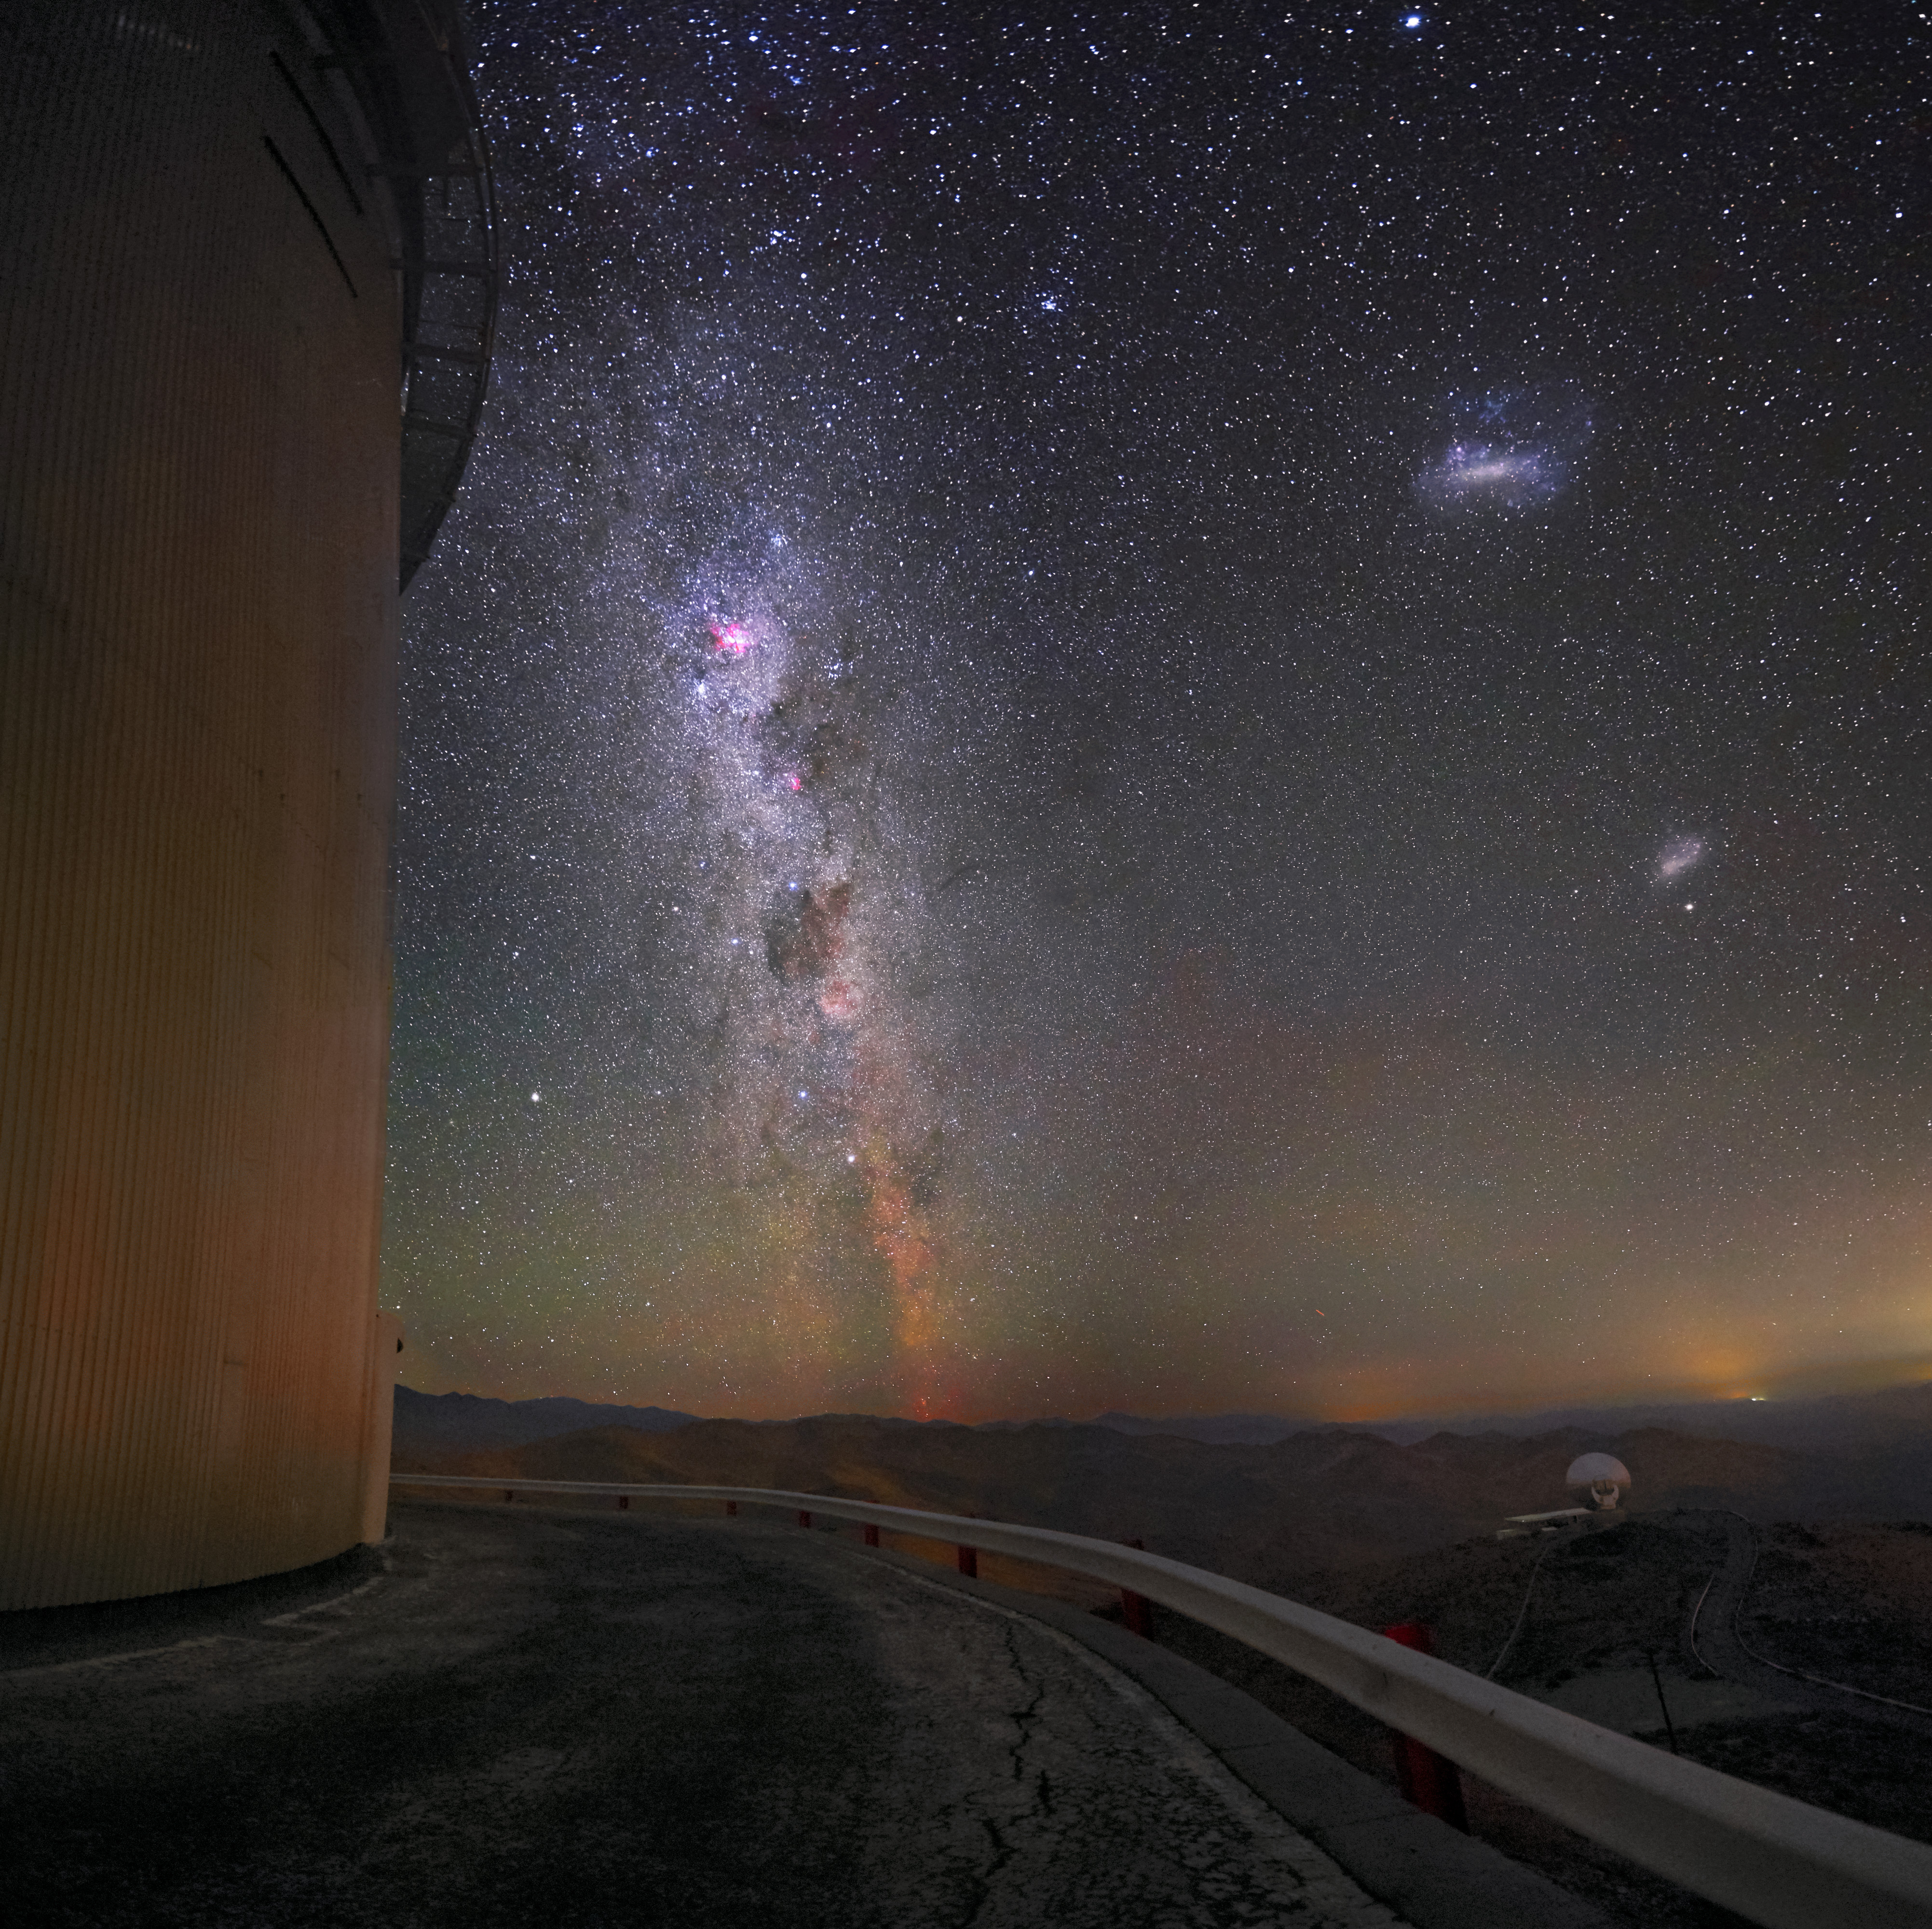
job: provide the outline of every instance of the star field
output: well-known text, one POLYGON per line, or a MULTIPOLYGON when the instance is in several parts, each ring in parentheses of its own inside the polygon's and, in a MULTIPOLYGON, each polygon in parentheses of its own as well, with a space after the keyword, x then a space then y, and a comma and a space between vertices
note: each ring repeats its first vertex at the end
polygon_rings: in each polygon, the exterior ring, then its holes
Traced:
POLYGON ((476 13, 510 266, 490 405, 465 488, 406 605, 385 1292, 409 1322, 419 1384, 772 1414, 850 1408, 967 1418, 1124 1408, 1355 1414, 1777 1385, 1932 1355, 1926 743, 1928 17, 1925 10, 1159 8, 728 9, 497 1, 476 13))

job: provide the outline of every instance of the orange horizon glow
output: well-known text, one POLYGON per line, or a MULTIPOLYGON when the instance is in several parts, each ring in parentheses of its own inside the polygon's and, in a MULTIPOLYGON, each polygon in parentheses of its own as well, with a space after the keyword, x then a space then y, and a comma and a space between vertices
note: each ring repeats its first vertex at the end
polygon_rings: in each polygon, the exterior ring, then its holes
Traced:
POLYGON ((1228 1404, 1134 1402, 1130 1396, 1090 1397, 1029 1411, 972 1400, 957 1385, 919 1389, 896 1405, 802 1406, 780 1401, 740 1401, 728 1412, 703 1412, 704 1402, 689 1404, 666 1394, 646 1397, 614 1391, 585 1393, 578 1384, 544 1383, 531 1390, 501 1390, 512 1382, 418 1385, 404 1376, 412 1390, 515 1401, 550 1397, 575 1398, 590 1404, 648 1407, 695 1413, 699 1418, 770 1423, 834 1414, 955 1422, 964 1425, 1054 1419, 1088 1420, 1102 1412, 1122 1412, 1152 1421, 1249 1412, 1317 1426, 1334 1425, 1366 1426, 1433 1419, 1504 1418, 1575 1407, 1607 1408, 1760 1402, 1780 1404, 1932 1382, 1932 1355, 1843 1363, 1828 1368, 1792 1368, 1762 1374, 1746 1382, 1686 1378, 1580 1390, 1574 1386, 1496 1400, 1443 1399, 1388 1406, 1368 1398, 1346 1396, 1320 1402, 1228 1404))

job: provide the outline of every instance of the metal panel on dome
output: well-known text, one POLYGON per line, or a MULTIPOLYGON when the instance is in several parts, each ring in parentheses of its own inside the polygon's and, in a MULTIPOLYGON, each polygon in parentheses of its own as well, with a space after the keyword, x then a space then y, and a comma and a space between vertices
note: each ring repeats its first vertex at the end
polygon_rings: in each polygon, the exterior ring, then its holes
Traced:
POLYGON ((321 0, 314 14, 322 50, 316 63, 362 130, 362 146, 372 195, 388 209, 402 302, 402 424, 400 586, 406 590, 431 547, 459 488, 479 425, 494 348, 500 275, 494 178, 468 60, 460 9, 421 0, 375 6, 354 0, 321 0))
POLYGON ((400 528, 425 548, 460 472, 486 374, 494 280, 465 308, 434 297, 433 250, 494 264, 486 170, 448 201, 387 170, 482 153, 450 15, 417 4, 286 6, 274 0, 9 0, 0 83, 0 1607, 49 1606, 224 1582, 314 1562, 361 1539, 382 1440, 375 1300, 388 1016, 388 869, 394 781, 400 528), (403 344, 430 336, 476 352, 442 399, 461 433, 404 482, 403 344))

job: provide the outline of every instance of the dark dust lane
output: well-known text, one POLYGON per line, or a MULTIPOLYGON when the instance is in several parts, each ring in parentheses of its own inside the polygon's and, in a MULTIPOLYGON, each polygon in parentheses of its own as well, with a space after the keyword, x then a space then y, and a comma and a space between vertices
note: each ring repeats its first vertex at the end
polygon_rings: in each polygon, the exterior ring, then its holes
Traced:
POLYGON ((0 1683, 0 1915, 14 1924, 254 1925, 804 1924, 1384 1925, 1396 1921, 1232 1778, 1164 1710, 1058 1631, 929 1586, 832 1536, 763 1524, 474 1508, 416 1502, 397 1507, 387 1574, 342 1599, 171 1619, 144 1636, 136 1616, 103 1637, 15 1643, 0 1683))

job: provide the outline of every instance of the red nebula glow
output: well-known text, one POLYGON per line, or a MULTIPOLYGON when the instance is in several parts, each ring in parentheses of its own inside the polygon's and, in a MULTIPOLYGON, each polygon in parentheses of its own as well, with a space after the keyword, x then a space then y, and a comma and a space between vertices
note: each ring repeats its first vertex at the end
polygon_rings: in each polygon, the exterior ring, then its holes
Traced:
POLYGON ((721 653, 735 658, 746 655, 752 646, 752 640, 742 624, 733 622, 721 626, 715 623, 710 626, 710 631, 717 650, 721 653))
POLYGON ((896 1336, 903 1350, 915 1354, 924 1352, 936 1336, 938 1310, 932 1288, 924 1280, 935 1258, 932 1239, 908 1182, 893 1166, 877 1159, 868 1162, 869 1196, 867 1215, 874 1247, 886 1262, 894 1289, 896 1336))
POLYGON ((801 791, 802 786, 802 778, 796 772, 788 773, 786 780, 789 788, 794 792, 801 791))

